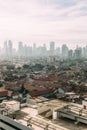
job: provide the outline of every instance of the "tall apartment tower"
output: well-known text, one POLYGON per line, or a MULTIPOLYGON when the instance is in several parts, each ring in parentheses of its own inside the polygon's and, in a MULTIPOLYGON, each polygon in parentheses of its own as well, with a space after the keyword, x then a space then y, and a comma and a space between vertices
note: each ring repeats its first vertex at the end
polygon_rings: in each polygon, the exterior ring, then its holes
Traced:
POLYGON ((18 51, 19 57, 22 57, 24 52, 23 42, 19 42, 18 45, 18 51))
POLYGON ((33 54, 31 55, 36 56, 37 56, 37 47, 35 43, 34 42, 32 52, 33 54))
POLYGON ((80 59, 82 56, 82 48, 78 47, 80 48, 76 48, 75 53, 75 57, 76 59, 80 59))
POLYGON ((55 43, 56 42, 52 41, 50 43, 50 55, 53 56, 54 55, 55 47, 55 43))
POLYGON ((6 59, 8 56, 8 48, 7 41, 5 41, 4 44, 4 55, 6 59))
POLYGON ((63 44, 62 47, 62 57, 64 58, 68 58, 68 48, 66 44, 63 44))
POLYGON ((8 54, 10 58, 12 55, 13 45, 11 40, 9 40, 8 43, 8 54))
POLYGON ((73 50, 71 48, 68 52, 68 58, 71 59, 73 58, 73 50))

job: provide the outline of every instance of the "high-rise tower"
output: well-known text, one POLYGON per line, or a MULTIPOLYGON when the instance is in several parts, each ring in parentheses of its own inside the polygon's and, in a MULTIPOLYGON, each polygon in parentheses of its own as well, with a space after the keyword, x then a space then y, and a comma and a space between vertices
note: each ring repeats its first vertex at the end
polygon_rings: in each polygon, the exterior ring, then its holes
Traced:
POLYGON ((8 50, 7 41, 5 41, 4 44, 4 53, 6 59, 8 56, 8 50))
POLYGON ((53 56, 54 55, 55 47, 55 43, 56 42, 52 41, 50 43, 50 55, 53 56))
POLYGON ((19 42, 18 45, 18 51, 19 57, 22 57, 24 52, 23 42, 19 42))
POLYGON ((9 40, 8 43, 8 54, 10 58, 12 55, 13 45, 11 40, 9 40))
POLYGON ((62 57, 64 58, 68 58, 68 48, 66 44, 63 44, 62 47, 62 57))

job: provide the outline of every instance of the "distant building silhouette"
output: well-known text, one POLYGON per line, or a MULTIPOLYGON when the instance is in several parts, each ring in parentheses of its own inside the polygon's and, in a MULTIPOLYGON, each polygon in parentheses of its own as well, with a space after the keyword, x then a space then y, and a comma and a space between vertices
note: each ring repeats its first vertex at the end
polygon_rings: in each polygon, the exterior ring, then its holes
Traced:
POLYGON ((56 42, 52 41, 50 43, 50 55, 53 56, 54 54, 55 47, 55 43, 56 42))
POLYGON ((63 44, 62 47, 62 56, 63 58, 67 58, 68 56, 68 48, 66 44, 63 44))

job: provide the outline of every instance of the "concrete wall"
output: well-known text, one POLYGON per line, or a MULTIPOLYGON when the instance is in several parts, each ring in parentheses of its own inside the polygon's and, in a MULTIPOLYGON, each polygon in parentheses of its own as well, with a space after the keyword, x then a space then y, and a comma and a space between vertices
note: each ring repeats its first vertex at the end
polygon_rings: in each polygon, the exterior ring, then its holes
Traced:
POLYGON ((38 114, 40 114, 49 110, 50 110, 50 108, 46 106, 41 106, 43 107, 39 107, 38 110, 38 114))
POLYGON ((32 128, 30 128, 19 123, 14 121, 14 120, 0 114, 0 128, 2 128, 6 130, 32 130, 32 128))

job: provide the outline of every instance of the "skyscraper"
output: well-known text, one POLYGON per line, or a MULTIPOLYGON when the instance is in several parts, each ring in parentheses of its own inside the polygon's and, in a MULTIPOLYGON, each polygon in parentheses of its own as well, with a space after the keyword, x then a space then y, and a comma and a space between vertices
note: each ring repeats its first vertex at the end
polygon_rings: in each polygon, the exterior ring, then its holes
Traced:
POLYGON ((87 55, 87 46, 83 47, 82 53, 84 58, 85 57, 86 59, 87 55))
POLYGON ((69 50, 68 53, 68 58, 71 59, 73 58, 73 50, 69 50))
POLYGON ((42 49, 42 56, 47 56, 47 51, 46 44, 43 44, 42 49))
POLYGON ((68 56, 68 48, 66 44, 63 44, 62 47, 62 56, 63 58, 67 58, 68 56))
POLYGON ((53 50, 55 50, 55 43, 56 42, 52 41, 50 43, 50 48, 51 52, 53 50))
POLYGON ((50 55, 53 56, 54 54, 55 47, 55 43, 56 42, 52 41, 50 43, 50 55))
POLYGON ((6 59, 8 56, 8 50, 7 41, 5 41, 4 44, 4 53, 6 59))
POLYGON ((20 42, 18 44, 18 53, 19 57, 22 57, 23 55, 24 49, 23 44, 24 43, 20 42))
POLYGON ((33 55, 33 56, 37 56, 37 48, 35 42, 33 45, 33 53, 32 51, 33 55))
POLYGON ((12 58, 12 55, 13 45, 11 40, 9 40, 8 43, 8 54, 9 58, 12 58))
POLYGON ((82 56, 82 50, 79 46, 77 49, 76 47, 75 53, 75 57, 76 59, 80 59, 82 56))

